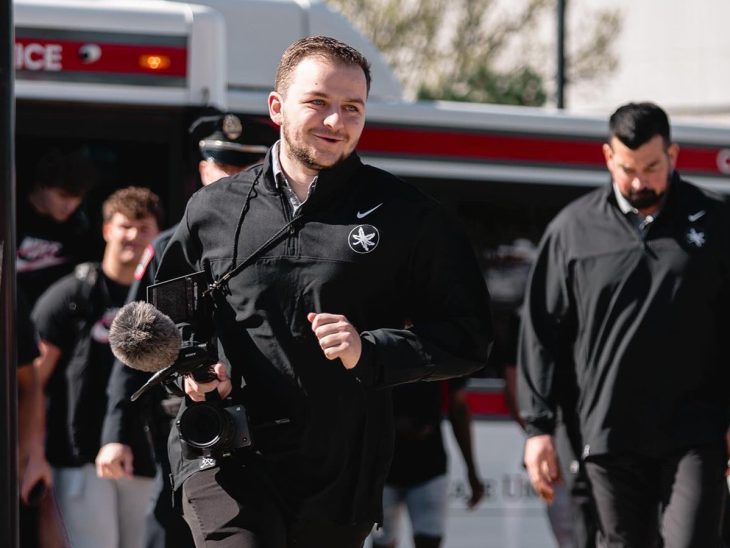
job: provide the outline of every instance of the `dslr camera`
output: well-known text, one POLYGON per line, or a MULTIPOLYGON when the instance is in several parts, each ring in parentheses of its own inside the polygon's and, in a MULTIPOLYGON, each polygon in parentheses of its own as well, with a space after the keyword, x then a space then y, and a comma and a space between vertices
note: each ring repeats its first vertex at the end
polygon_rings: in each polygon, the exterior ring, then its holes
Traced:
MULTIPOLYGON (((161 382, 168 382, 189 373, 199 382, 209 382, 216 377, 211 367, 218 361, 213 334, 213 305, 211 297, 204 292, 208 287, 206 272, 202 271, 152 285, 147 287, 147 301, 160 311, 170 317, 180 331, 182 343, 177 360, 168 368, 169 374, 161 382)), ((191 402, 176 422, 182 444, 183 454, 188 458, 225 456, 238 449, 252 444, 245 408, 240 404, 226 405, 215 391, 208 394, 205 402, 191 402)))

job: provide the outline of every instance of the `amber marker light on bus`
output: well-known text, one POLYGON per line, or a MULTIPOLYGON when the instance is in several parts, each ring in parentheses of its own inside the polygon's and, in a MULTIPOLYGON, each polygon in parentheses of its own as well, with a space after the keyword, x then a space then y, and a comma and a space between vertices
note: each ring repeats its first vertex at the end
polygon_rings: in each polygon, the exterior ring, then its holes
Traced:
POLYGON ((140 66, 145 69, 153 70, 154 71, 165 70, 169 68, 171 64, 170 56, 164 55, 151 55, 145 54, 140 56, 139 61, 140 66))

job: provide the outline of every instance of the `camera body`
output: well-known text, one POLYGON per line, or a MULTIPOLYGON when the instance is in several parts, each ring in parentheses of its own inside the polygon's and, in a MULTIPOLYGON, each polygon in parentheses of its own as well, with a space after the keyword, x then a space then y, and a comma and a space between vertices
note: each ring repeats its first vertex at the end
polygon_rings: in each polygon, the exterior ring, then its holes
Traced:
POLYGON ((176 424, 179 432, 184 455, 188 458, 207 457, 223 457, 238 449, 251 446, 252 442, 247 415, 242 404, 226 405, 220 400, 213 399, 203 402, 194 403, 185 409, 176 424))
MULTIPOLYGON (((169 367, 171 380, 190 373, 198 382, 208 382, 216 378, 212 367, 218 360, 213 334, 213 309, 211 298, 204 293, 208 286, 206 273, 202 271, 149 286, 147 290, 147 301, 169 317, 180 331, 182 343, 177 360, 169 367)), ((216 392, 211 392, 205 402, 194 402, 188 405, 176 422, 182 444, 183 454, 188 458, 225 456, 238 449, 252 445, 246 411, 241 404, 225 405, 216 392)))

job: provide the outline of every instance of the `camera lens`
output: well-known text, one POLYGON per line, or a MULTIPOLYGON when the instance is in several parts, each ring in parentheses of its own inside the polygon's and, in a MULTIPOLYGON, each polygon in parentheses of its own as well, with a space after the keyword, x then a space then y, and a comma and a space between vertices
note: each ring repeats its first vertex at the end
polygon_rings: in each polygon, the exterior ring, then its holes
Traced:
POLYGON ((230 426, 227 416, 216 406, 202 402, 190 406, 183 413, 178 421, 178 425, 181 438, 189 445, 198 449, 211 449, 220 443, 224 443, 230 426))

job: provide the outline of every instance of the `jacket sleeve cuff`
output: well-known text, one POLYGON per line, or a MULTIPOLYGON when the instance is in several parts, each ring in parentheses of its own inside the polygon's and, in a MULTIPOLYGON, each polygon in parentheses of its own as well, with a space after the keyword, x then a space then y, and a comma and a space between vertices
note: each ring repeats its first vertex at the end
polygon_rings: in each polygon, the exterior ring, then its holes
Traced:
POLYGON ((547 422, 549 421, 538 421, 536 422, 527 422, 525 425, 525 431, 528 438, 540 435, 554 435, 554 425, 547 422))
POLYGON ((367 387, 372 387, 376 384, 378 375, 377 374, 375 344, 366 337, 361 337, 362 349, 360 358, 355 367, 348 371, 362 384, 367 387))
POLYGON ((121 419, 118 413, 107 414, 102 429, 101 446, 111 443, 124 443, 128 444, 121 423, 121 419))

